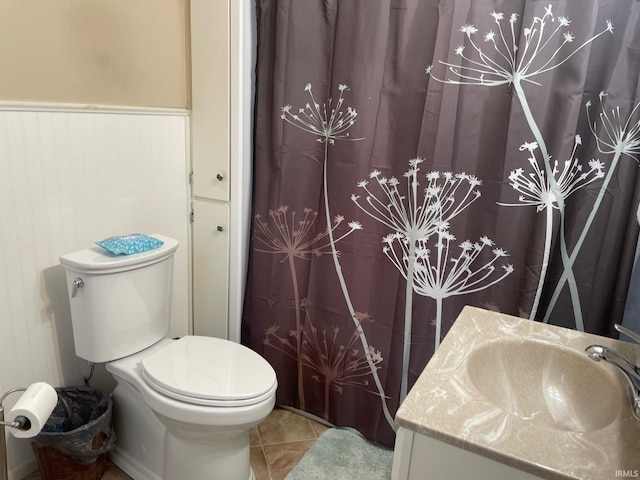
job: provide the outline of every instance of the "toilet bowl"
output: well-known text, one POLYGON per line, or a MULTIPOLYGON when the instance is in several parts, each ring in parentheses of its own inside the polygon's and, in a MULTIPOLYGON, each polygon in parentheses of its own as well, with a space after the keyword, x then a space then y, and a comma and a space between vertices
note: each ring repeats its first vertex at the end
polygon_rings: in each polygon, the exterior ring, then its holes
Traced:
POLYGON ((92 362, 103 362, 118 384, 112 395, 114 402, 114 428, 117 438, 111 460, 136 480, 251 480, 255 478, 249 463, 249 431, 264 419, 274 407, 277 382, 274 370, 264 358, 248 348, 230 341, 211 337, 187 336, 177 339, 166 338, 170 317, 171 279, 177 241, 160 235, 153 235, 164 242, 158 249, 128 256, 114 256, 96 247, 59 257, 66 270, 77 356, 92 362))
POLYGON ((249 431, 266 417, 273 408, 277 384, 272 367, 252 350, 229 341, 207 337, 188 336, 177 340, 164 339, 142 352, 106 364, 106 368, 118 382, 114 395, 114 413, 118 438, 114 455, 115 463, 120 464, 135 478, 196 479, 254 479, 249 467, 249 431), (142 400, 161 423, 150 429, 151 439, 146 434, 148 427, 138 425, 137 414, 121 407, 142 400), (157 442, 158 430, 162 431, 164 442, 157 442), (119 440, 122 434, 130 439, 125 444, 119 440), (141 475, 143 469, 150 470, 141 475), (132 443, 131 437, 138 437, 132 443))

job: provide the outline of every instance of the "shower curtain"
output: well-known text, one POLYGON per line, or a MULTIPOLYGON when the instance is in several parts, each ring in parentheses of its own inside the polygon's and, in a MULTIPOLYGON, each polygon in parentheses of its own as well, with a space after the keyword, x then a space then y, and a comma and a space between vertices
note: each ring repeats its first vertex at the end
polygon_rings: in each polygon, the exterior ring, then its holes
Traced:
POLYGON ((243 342, 263 355, 277 370, 279 386, 276 402, 303 410, 337 425, 355 427, 368 438, 389 446, 394 443, 394 414, 465 304, 538 321, 613 336, 613 323, 621 322, 638 233, 635 213, 638 203, 638 156, 640 152, 639 72, 640 52, 639 2, 632 0, 508 0, 259 0, 253 217, 250 264, 242 326, 243 342))

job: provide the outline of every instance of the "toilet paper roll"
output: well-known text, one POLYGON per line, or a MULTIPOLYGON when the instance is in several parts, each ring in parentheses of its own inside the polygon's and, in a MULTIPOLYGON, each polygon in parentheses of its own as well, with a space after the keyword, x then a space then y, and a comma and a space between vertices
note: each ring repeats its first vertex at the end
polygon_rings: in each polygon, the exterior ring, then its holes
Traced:
POLYGON ((13 427, 8 429, 15 438, 30 438, 34 437, 42 430, 53 410, 57 406, 58 395, 54 388, 48 384, 43 382, 38 382, 29 386, 8 413, 6 420, 11 423, 19 416, 24 416, 29 420, 30 424, 24 431, 13 427))

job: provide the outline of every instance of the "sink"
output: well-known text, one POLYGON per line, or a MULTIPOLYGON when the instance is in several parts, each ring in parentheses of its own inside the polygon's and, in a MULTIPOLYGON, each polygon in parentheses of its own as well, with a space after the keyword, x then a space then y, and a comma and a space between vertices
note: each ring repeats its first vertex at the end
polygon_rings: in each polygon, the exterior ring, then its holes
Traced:
POLYGON ((467 362, 467 372, 473 385, 483 396, 497 407, 532 424, 572 432, 582 433, 600 429, 612 423, 619 415, 623 399, 619 392, 619 381, 611 376, 602 366, 592 361, 583 353, 551 344, 523 339, 504 339, 483 344, 472 352, 467 362))
MULTIPOLYGON (((634 416, 629 382, 612 364, 592 361, 584 350, 593 344, 609 348, 635 364, 640 363, 640 347, 630 343, 472 307, 466 305, 396 413, 399 432, 410 432, 396 440, 396 446, 405 447, 423 464, 445 474, 439 478, 460 478, 584 480, 610 479, 622 472, 637 476, 640 471, 640 419, 634 416)), ((398 468, 404 465, 398 458, 398 468)))

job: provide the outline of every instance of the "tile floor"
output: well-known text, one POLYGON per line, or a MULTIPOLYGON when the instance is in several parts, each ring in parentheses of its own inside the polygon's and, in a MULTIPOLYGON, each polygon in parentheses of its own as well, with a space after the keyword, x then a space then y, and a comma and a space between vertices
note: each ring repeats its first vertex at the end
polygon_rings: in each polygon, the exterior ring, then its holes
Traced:
MULTIPOLYGON (((283 480, 317 439, 328 427, 305 417, 285 409, 275 408, 263 422, 251 431, 251 464, 256 476, 256 480, 283 480)), ((102 480, 132 480, 114 465, 110 463, 102 480)), ((34 472, 23 480, 40 480, 41 478, 38 472, 34 472)))
POLYGON ((257 480, 283 480, 317 439, 328 427, 288 410, 275 408, 266 419, 251 432, 251 464, 257 480))

